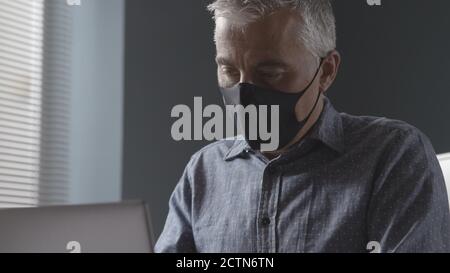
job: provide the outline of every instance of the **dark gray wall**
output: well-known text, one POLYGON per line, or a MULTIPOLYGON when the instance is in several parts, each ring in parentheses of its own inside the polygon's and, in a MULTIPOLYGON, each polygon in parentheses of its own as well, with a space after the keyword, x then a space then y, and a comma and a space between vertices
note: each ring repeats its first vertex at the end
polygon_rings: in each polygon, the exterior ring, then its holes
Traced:
POLYGON ((125 107, 123 161, 123 195, 124 199, 135 198, 146 199, 150 205, 157 236, 162 228, 167 212, 167 204, 168 198, 192 153, 200 148, 205 143, 195 142, 174 142, 169 131, 174 120, 170 116, 172 106, 179 104, 193 105, 193 96, 202 96, 205 103, 217 103, 220 99, 216 85, 214 54, 214 44, 212 40, 213 25, 210 14, 205 10, 206 2, 180 0, 166 1, 128 0, 126 8, 126 49, 125 72, 125 107))
MULTIPOLYGON (((205 103, 221 103, 217 88, 214 61, 213 24, 205 8, 207 1, 192 1, 180 0, 164 1, 128 0, 126 4, 125 115, 124 119, 123 198, 142 198, 149 202, 154 217, 156 233, 161 231, 167 212, 167 201, 191 154, 206 143, 200 142, 174 142, 169 135, 173 120, 169 117, 172 107, 177 104, 193 105, 193 96, 202 96, 205 103)), ((407 121, 425 132, 431 139, 438 153, 450 151, 450 124, 447 119, 450 115, 450 84, 448 80, 450 61, 446 51, 450 48, 450 18, 446 15, 450 7, 450 1, 440 0, 410 0, 382 1, 383 7, 369 7, 364 0, 336 1, 335 8, 338 27, 338 48, 343 58, 340 74, 335 84, 329 91, 329 96, 338 110, 354 114, 384 116, 407 121)))
POLYGON ((447 52, 450 47, 450 18, 448 14, 450 7, 450 1, 442 0, 384 0, 381 8, 367 6, 364 0, 338 1, 335 6, 338 28, 338 48, 342 55, 343 61, 339 77, 329 94, 335 105, 341 111, 355 114, 384 116, 407 121, 420 129, 430 137, 437 152, 450 152, 450 87, 449 76, 450 58, 447 52))

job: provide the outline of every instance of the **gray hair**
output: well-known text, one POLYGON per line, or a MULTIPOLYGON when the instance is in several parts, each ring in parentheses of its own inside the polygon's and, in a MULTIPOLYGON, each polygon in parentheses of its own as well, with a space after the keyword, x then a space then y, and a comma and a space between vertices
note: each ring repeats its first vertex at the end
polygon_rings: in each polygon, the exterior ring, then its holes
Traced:
POLYGON ((240 25, 244 25, 254 21, 263 16, 280 9, 287 8, 294 11, 298 11, 303 24, 299 32, 300 41, 315 55, 319 57, 325 57, 328 53, 336 48, 336 25, 331 0, 215 0, 212 4, 208 5, 208 10, 214 13, 214 18, 224 17, 233 20, 233 22, 240 25))

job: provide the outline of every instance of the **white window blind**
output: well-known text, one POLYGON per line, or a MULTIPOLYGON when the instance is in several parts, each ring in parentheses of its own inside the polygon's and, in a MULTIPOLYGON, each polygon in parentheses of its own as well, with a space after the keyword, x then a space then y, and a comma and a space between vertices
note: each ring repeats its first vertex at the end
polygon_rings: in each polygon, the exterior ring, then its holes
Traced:
POLYGON ((67 168, 68 118, 69 74, 68 63, 70 53, 70 18, 63 1, 55 0, 0 0, 0 207, 9 207, 32 206, 66 202, 68 172, 67 168))

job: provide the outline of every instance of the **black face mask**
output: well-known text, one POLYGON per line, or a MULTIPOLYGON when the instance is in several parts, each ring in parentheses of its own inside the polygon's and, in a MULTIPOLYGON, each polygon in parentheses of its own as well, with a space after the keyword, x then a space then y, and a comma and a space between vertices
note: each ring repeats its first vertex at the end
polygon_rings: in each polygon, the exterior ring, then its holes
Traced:
MULTIPOLYGON (((324 59, 321 59, 319 66, 313 78, 304 90, 297 93, 290 93, 264 88, 248 83, 239 83, 230 88, 219 88, 223 97, 225 105, 241 105, 246 108, 249 104, 258 107, 264 105, 268 107, 267 120, 263 121, 268 125, 269 130, 271 130, 270 126, 271 114, 270 107, 273 105, 279 105, 279 142, 277 150, 285 147, 298 133, 305 125, 316 107, 320 97, 321 92, 319 92, 316 100, 312 108, 306 118, 299 122, 296 117, 295 108, 298 102, 308 90, 316 78, 324 59)), ((237 120, 241 125, 245 125, 243 129, 245 133, 244 137, 251 148, 257 150, 261 150, 261 144, 270 142, 270 140, 266 141, 262 139, 257 129, 256 139, 249 139, 249 133, 250 125, 247 115, 245 121, 237 120)), ((258 115, 258 127, 260 123, 259 119, 261 115, 258 115)), ((240 119, 235 116, 234 118, 240 119)))

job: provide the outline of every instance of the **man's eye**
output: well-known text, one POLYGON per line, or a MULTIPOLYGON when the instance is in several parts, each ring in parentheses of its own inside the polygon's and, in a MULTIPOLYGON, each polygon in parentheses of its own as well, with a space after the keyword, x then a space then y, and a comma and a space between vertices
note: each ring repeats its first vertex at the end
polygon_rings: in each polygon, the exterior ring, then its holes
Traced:
POLYGON ((221 66, 220 68, 222 73, 227 75, 228 76, 234 76, 239 74, 239 72, 235 69, 231 67, 225 66, 221 66))
POLYGON ((269 80, 275 80, 280 79, 283 73, 281 72, 272 72, 266 71, 262 71, 259 73, 261 78, 269 80))

